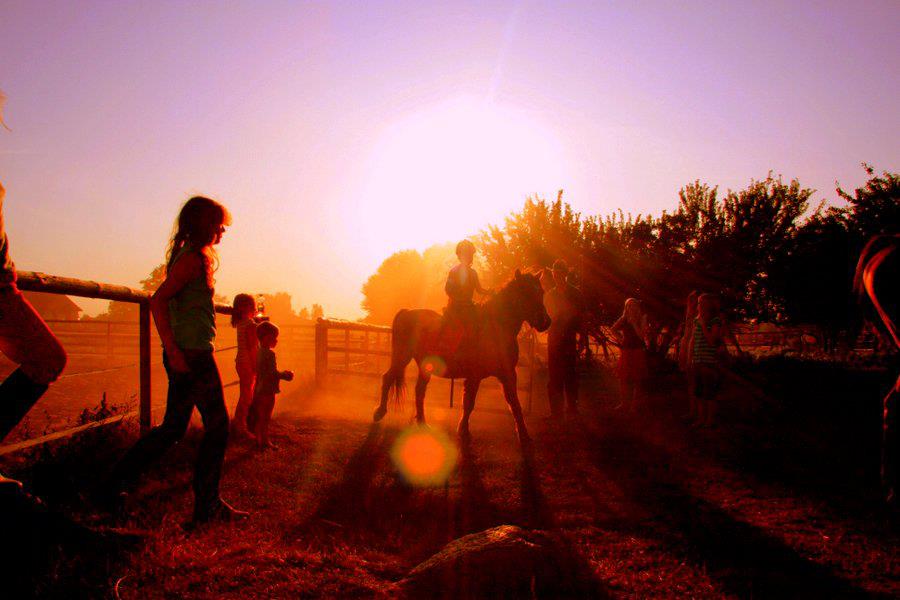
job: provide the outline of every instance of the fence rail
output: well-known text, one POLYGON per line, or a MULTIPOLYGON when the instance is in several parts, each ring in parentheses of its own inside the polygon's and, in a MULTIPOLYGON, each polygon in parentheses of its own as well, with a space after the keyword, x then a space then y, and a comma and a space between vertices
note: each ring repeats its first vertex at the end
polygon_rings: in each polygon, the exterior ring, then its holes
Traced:
MULTIPOLYGON (((124 286, 50 275, 38 272, 21 271, 17 272, 17 285, 21 290, 109 300, 139 304, 138 327, 139 369, 139 406, 138 413, 141 432, 146 432, 152 426, 151 399, 151 325, 149 301, 151 296, 150 292, 134 289, 124 286)), ((216 313, 232 314, 231 306, 223 304, 215 304, 216 313)))

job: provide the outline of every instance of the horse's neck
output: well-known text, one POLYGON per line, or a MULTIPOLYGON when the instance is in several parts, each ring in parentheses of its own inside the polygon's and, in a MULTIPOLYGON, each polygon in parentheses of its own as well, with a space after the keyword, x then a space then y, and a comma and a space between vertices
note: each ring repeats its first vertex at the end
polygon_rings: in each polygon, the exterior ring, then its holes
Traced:
POLYGON ((525 320, 516 315, 509 298, 504 295, 497 295, 486 304, 486 308, 491 321, 495 322, 500 325, 502 331, 509 331, 513 336, 517 336, 525 320))

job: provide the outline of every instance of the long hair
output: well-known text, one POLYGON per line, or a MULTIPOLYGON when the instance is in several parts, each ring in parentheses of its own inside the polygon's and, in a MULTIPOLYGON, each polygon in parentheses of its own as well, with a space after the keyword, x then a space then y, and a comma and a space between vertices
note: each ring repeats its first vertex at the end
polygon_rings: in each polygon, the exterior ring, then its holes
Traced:
POLYGON ((191 246, 202 255, 209 285, 212 286, 212 275, 218 266, 218 257, 212 245, 217 234, 216 227, 223 225, 231 225, 231 215, 223 205, 209 198, 201 196, 194 196, 184 203, 177 218, 167 252, 166 269, 170 269, 175 258, 185 246, 191 246))
POLYGON ((642 337, 646 334, 647 324, 647 318, 640 300, 635 298, 628 298, 624 305, 622 316, 631 326, 637 335, 642 337))

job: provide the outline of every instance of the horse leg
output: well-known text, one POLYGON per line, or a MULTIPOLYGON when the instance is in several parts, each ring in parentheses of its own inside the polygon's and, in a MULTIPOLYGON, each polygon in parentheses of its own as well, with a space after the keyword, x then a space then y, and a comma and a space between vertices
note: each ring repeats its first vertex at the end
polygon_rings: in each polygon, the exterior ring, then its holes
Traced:
POLYGON ((517 377, 515 371, 500 378, 504 391, 504 395, 516 424, 516 429, 520 444, 524 447, 528 447, 531 443, 531 439, 528 433, 518 396, 517 387, 517 377))
POLYGON ((415 388, 416 422, 421 425, 425 425, 424 402, 425 396, 428 384, 430 380, 430 376, 420 369, 415 388))
POLYGON ((459 422, 457 432, 459 437, 463 439, 468 439, 470 435, 469 430, 469 419, 475 405, 475 400, 482 379, 471 378, 467 378, 464 383, 463 412, 462 416, 459 422))

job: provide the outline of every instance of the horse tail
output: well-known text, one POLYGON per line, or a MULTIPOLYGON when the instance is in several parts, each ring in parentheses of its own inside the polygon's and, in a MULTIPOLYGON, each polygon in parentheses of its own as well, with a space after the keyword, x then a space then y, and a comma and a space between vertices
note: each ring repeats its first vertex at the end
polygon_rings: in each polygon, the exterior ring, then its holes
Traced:
POLYGON ((389 394, 390 404, 396 409, 402 409, 406 394, 405 367, 409 360, 406 355, 409 341, 405 339, 402 331, 403 323, 402 319, 409 311, 402 308, 395 316, 392 323, 391 352, 391 365, 385 376, 384 384, 389 386, 389 394))

